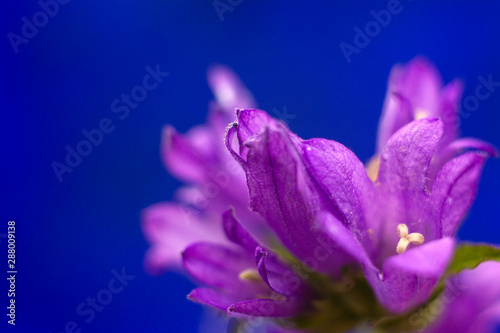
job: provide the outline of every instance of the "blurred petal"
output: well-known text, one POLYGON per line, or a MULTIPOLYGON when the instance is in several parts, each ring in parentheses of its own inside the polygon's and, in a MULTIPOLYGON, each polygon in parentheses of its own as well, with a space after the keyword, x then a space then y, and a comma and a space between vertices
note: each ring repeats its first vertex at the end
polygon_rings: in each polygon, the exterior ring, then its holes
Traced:
POLYGON ((483 167, 488 157, 485 153, 473 151, 459 156, 449 161, 439 172, 433 185, 431 201, 433 202, 436 212, 438 221, 440 221, 440 228, 439 237, 450 237, 454 235, 458 225, 471 206, 475 197, 483 167))
POLYGON ((188 182, 199 183, 209 180, 207 169, 208 160, 206 156, 210 149, 211 136, 199 127, 197 131, 191 133, 191 137, 185 137, 176 132, 173 127, 167 126, 164 130, 162 139, 161 150, 161 154, 163 162, 170 173, 182 180, 188 182), (194 143, 199 140, 205 142, 205 147, 199 147, 194 143))
POLYGON ((186 270, 194 277, 201 282, 208 285, 225 289, 230 290, 236 294, 247 286, 247 281, 239 280, 239 274, 246 269, 254 265, 247 254, 218 244, 201 242, 190 245, 183 253, 183 263, 186 270))
POLYGON ((204 304, 213 306, 222 310, 226 310, 232 304, 242 300, 236 296, 225 293, 224 292, 209 288, 196 288, 186 297, 193 301, 204 304))
POLYGON ((235 108, 254 108, 256 105, 255 101, 252 95, 239 78, 232 70, 225 66, 219 65, 215 65, 210 68, 207 75, 208 84, 216 99, 218 105, 224 112, 229 113, 233 116, 235 108))
POLYGON ((181 268, 181 253, 190 243, 206 240, 218 241, 225 243, 223 234, 218 228, 214 228, 210 221, 199 219, 199 213, 181 204, 167 203, 159 203, 146 208, 142 213, 142 229, 147 241, 153 246, 147 253, 145 264, 148 271, 154 274, 160 273, 168 267, 181 268))
POLYGON ((500 285, 498 282, 500 278, 500 263, 491 261, 480 264, 477 268, 470 270, 465 270, 448 281, 445 289, 439 299, 443 311, 435 322, 425 331, 426 333, 459 332, 476 333, 474 332, 495 332, 495 328, 498 328, 500 323, 500 285))
POLYGON ((292 302, 284 300, 262 299, 255 299, 234 304, 229 307, 228 310, 231 313, 235 313, 252 316, 261 317, 287 317, 292 316, 298 313, 300 309, 299 303, 292 302))
MULTIPOLYGON (((390 137, 400 128, 415 119, 420 118, 424 114, 431 117, 442 117, 440 106, 440 92, 442 85, 442 81, 439 73, 432 63, 422 57, 418 57, 404 65, 395 65, 391 71, 388 84, 388 88, 379 127, 377 148, 377 152, 381 153, 390 137)), ((449 101, 453 97, 454 89, 446 94, 444 101, 449 101)))
POLYGON ((235 243, 239 245, 253 255, 258 244, 249 233, 248 233, 234 216, 234 212, 231 208, 223 213, 223 225, 226 235, 228 239, 235 243))

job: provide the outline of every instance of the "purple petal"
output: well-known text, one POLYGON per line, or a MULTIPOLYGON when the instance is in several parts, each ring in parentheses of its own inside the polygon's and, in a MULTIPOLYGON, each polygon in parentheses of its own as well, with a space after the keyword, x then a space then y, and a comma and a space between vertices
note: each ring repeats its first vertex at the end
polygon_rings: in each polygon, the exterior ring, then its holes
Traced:
POLYGON ((435 323, 431 324, 430 328, 424 332, 430 333, 453 332, 465 332, 469 333, 482 332, 494 332, 500 323, 500 285, 498 282, 500 278, 500 263, 491 261, 483 263, 473 270, 465 270, 449 280, 446 284, 446 288, 438 299, 441 305, 440 310, 442 311, 435 323))
POLYGON ((388 84, 388 88, 384 105, 383 112, 379 126, 377 150, 378 154, 382 152, 388 139, 401 127, 412 121, 417 113, 422 111, 427 113, 432 117, 441 117, 440 103, 440 92, 442 84, 441 78, 436 68, 427 60, 419 56, 402 67, 402 65, 395 65, 391 71, 388 84))
POLYGON ((473 149, 482 151, 488 154, 492 157, 498 157, 499 153, 496 147, 487 142, 478 139, 472 138, 463 138, 456 140, 447 146, 447 151, 454 155, 458 153, 462 153, 463 151, 473 149))
POLYGON ((176 132, 173 127, 167 126, 164 130, 162 139, 161 152, 162 159, 167 169, 175 176, 184 181, 196 183, 204 182, 209 179, 207 172, 207 165, 210 161, 209 160, 212 138, 208 130, 200 126, 190 133, 185 137, 176 132), (205 143, 200 148, 200 142, 205 143))
POLYGON ((391 137, 381 157, 379 173, 379 180, 385 187, 394 191, 402 191, 406 195, 423 191, 427 172, 436 147, 441 137, 443 129, 442 122, 438 119, 421 119, 413 122, 404 127, 391 137))
POLYGON ((441 169, 436 178, 431 199, 435 207, 437 218, 440 223, 439 237, 450 237, 454 235, 458 225, 471 206, 475 197, 477 190, 479 181, 484 164, 489 156, 482 152, 472 151, 459 156, 451 160, 441 169))
POLYGON ((313 139, 304 142, 302 147, 305 157, 305 163, 308 170, 319 186, 338 209, 342 213, 341 220, 355 236, 357 240, 363 244, 365 249, 369 249, 371 245, 368 235, 369 225, 367 219, 366 211, 369 205, 373 204, 374 188, 372 181, 368 177, 365 167, 354 154, 344 146, 337 142, 323 139, 313 139))
MULTIPOLYGON (((331 244, 337 248, 331 248, 332 252, 334 251, 336 258, 340 257, 341 259, 340 253, 344 253, 349 258, 351 258, 365 266, 372 267, 373 266, 365 250, 359 242, 355 238, 352 232, 351 232, 339 221, 330 214, 324 213, 318 215, 318 219, 321 226, 329 238, 331 244)), ((353 260, 344 259, 343 262, 346 263, 353 261, 353 260)))
POLYGON ((271 117, 266 112, 259 110, 236 110, 237 118, 237 137, 240 145, 239 152, 241 159, 246 160, 248 152, 248 147, 247 145, 251 139, 262 133, 265 129, 270 128, 276 129, 276 128, 284 126, 271 117))
MULTIPOLYGON (((318 240, 322 237, 321 232, 314 223, 316 213, 325 209, 334 209, 327 200, 325 194, 318 193, 318 189, 306 171, 299 154, 297 143, 293 142, 286 129, 282 127, 275 130, 267 128, 247 144, 249 148, 247 159, 247 181, 249 189, 252 209, 262 215, 269 225, 276 233, 284 245, 301 259, 314 256, 314 252, 318 247, 318 240)), ((335 261, 325 261, 318 269, 324 271, 335 270, 339 268, 335 261)))
POLYGON ((287 317, 295 315, 299 313, 300 307, 300 303, 293 302, 286 300, 262 299, 256 299, 237 303, 232 305, 228 308, 228 312, 257 317, 287 317))
POLYGON ((252 254, 254 253, 256 248, 258 245, 256 241, 253 238, 234 216, 234 212, 231 208, 223 213, 223 226, 228 239, 235 243, 239 245, 247 251, 252 254))
POLYGON ((246 88, 240 79, 232 70, 225 66, 217 65, 210 68, 207 75, 208 83, 216 99, 218 106, 225 112, 234 115, 234 110, 237 108, 254 108, 256 105, 255 101, 251 93, 246 88))
POLYGON ((215 307, 225 311, 230 305, 241 301, 241 299, 234 295, 231 295, 224 292, 209 288, 196 288, 186 297, 193 301, 215 307))
MULTIPOLYGON (((412 122, 401 129, 391 137, 381 158, 377 184, 379 203, 373 203, 372 208, 379 208, 379 213, 372 216, 379 221, 373 222, 374 232, 382 250, 390 249, 386 244, 396 244, 399 239, 396 233, 398 223, 406 223, 410 228, 410 232, 418 232, 423 234, 427 240, 436 239, 436 234, 438 227, 438 221, 433 219, 429 212, 428 203, 428 194, 425 187, 431 160, 442 133, 442 122, 437 119, 420 119, 412 122)), ((386 257, 389 253, 385 251, 381 257, 386 257)))
POLYGON ((381 154, 385 148, 386 144, 390 137, 402 127, 414 120, 413 111, 409 101, 403 96, 395 92, 387 93, 384 104, 383 113, 380 119, 377 140, 377 154, 381 154))
POLYGON ((276 255, 260 247, 256 248, 256 259, 258 266, 258 270, 265 283, 272 289, 280 294, 290 296, 294 295, 295 296, 304 295, 306 288, 302 280, 292 268, 287 266, 278 259, 276 255))
POLYGON ((222 243, 228 243, 224 240, 224 236, 219 228, 215 228, 216 221, 204 220, 200 219, 198 213, 181 204, 167 203, 159 203, 146 208, 142 213, 142 226, 143 232, 148 242, 152 245, 151 249, 147 252, 145 264, 146 268, 150 273, 155 274, 161 273, 168 267, 181 268, 181 253, 190 243, 206 240, 218 241, 222 243))
POLYGON ((365 266, 365 273, 367 280, 373 288, 378 299, 389 311, 396 313, 402 313, 427 300, 431 294, 434 287, 441 276, 444 272, 451 259, 453 254, 454 242, 451 238, 443 238, 410 249, 400 255, 395 255, 389 258, 384 262, 381 276, 378 270, 371 267, 365 266))
POLYGON ((463 83, 459 80, 454 80, 442 89, 440 99, 440 113, 433 116, 438 117, 443 121, 444 129, 441 145, 445 146, 450 142, 454 141, 459 135, 459 119, 458 113, 460 105, 460 102, 464 88, 463 83))
POLYGON ((217 244, 199 242, 191 245, 183 252, 183 263, 186 270, 194 277, 201 282, 208 285, 227 289, 231 290, 235 293, 249 287, 250 281, 246 281, 239 279, 239 274, 246 269, 254 267, 254 265, 246 253, 217 244))

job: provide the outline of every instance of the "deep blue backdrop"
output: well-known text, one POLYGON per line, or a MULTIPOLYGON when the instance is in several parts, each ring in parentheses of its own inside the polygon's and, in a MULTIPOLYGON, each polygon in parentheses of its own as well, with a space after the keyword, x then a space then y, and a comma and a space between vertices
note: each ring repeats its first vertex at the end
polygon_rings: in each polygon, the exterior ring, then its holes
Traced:
MULTIPOLYGON (((442 2, 402 0, 399 12, 348 64, 339 47, 340 42, 353 43, 355 26, 362 27, 373 19, 369 11, 386 9, 389 1, 243 1, 222 14, 221 20, 211 1, 69 1, 35 33, 25 29, 30 37, 15 48, 9 40, 9 33, 22 34, 23 18, 43 20, 37 13, 42 7, 34 0, 0 2, 2 71, 0 76, 2 165, 0 234, 6 232, 8 219, 17 221, 17 332, 63 332, 67 322, 75 321, 83 332, 196 332, 202 315, 201 307, 184 299, 194 284, 173 272, 154 279, 143 272, 142 259, 147 246, 140 229, 139 212, 150 204, 170 199, 179 184, 163 170, 158 153, 161 127, 169 122, 181 131, 204 121, 211 94, 205 82, 206 69, 213 63, 227 64, 237 72, 254 94, 261 108, 270 111, 275 108, 296 116, 289 121, 290 128, 304 138, 325 137, 345 143, 365 162, 374 150, 376 131, 390 67, 422 53, 436 63, 446 82, 460 76, 466 83, 465 96, 474 94, 478 76, 492 75, 495 81, 500 81, 500 3, 483 1, 442 2), (64 162, 67 144, 74 148, 84 137, 81 131, 96 128, 104 117, 111 119, 115 127, 88 156, 59 182, 51 166, 52 161, 64 162), (109 104, 142 82, 147 66, 157 66, 171 74, 122 121, 112 111, 109 104), (113 269, 136 277, 88 324, 75 312, 78 305, 108 286, 113 269)), ((499 243, 500 162, 492 159, 486 166, 477 200, 459 234, 462 239, 499 243)), ((464 136, 476 136, 500 146, 500 94, 493 92, 462 124, 464 136)), ((1 237, 0 274, 5 275, 5 239, 1 237)), ((7 283, 1 282, 1 309, 5 308, 7 283)), ((0 314, 2 331, 7 318, 2 310, 0 314)))

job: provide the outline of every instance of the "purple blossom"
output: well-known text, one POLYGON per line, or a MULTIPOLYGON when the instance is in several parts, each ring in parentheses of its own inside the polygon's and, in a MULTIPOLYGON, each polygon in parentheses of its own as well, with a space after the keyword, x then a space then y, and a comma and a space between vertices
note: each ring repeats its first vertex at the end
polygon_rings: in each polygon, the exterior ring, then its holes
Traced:
POLYGON ((224 66, 215 66, 208 72, 208 82, 217 100, 210 103, 207 123, 193 128, 184 135, 178 134, 172 126, 166 126, 163 132, 161 147, 161 157, 168 171, 176 177, 188 184, 177 191, 176 196, 179 202, 158 203, 144 210, 142 216, 142 226, 145 236, 151 247, 146 254, 145 267, 151 274, 157 274, 169 268, 180 269, 182 265, 181 252, 190 244, 199 241, 210 241, 229 244, 222 230, 220 215, 231 205, 237 213, 249 221, 259 218, 247 211, 248 197, 243 172, 229 155, 222 143, 227 124, 235 120, 234 111, 235 107, 254 107, 255 103, 251 94, 246 89, 235 74, 224 66))
POLYGON ((438 73, 428 61, 418 58, 403 66, 397 66, 392 70, 380 125, 376 153, 366 168, 354 153, 338 142, 322 139, 303 140, 290 131, 285 124, 256 109, 251 95, 232 72, 221 66, 209 71, 209 83, 217 99, 211 103, 208 124, 196 127, 183 136, 170 127, 166 128, 162 145, 162 157, 168 171, 191 185, 178 190, 178 203, 160 203, 147 208, 143 214, 143 230, 151 246, 146 256, 146 267, 155 274, 169 267, 180 268, 204 285, 190 292, 188 298, 213 307, 238 320, 259 317, 286 318, 284 332, 312 331, 324 332, 332 323, 347 330, 365 321, 384 330, 387 319, 403 321, 412 329, 423 328, 430 332, 444 332, 447 324, 460 312, 455 331, 467 332, 486 331, 500 318, 500 289, 491 287, 488 295, 478 296, 500 276, 500 264, 487 261, 475 269, 449 275, 448 268, 454 259, 456 244, 454 234, 474 200, 483 166, 488 158, 498 154, 492 146, 478 139, 459 139, 457 109, 462 91, 461 82, 455 81, 443 87, 438 73), (436 304, 435 296, 444 280, 448 282, 437 298, 442 301, 440 311, 419 324, 412 324, 418 317, 417 308, 422 305, 436 304), (453 284, 460 283, 468 287, 454 297, 443 300, 453 284))

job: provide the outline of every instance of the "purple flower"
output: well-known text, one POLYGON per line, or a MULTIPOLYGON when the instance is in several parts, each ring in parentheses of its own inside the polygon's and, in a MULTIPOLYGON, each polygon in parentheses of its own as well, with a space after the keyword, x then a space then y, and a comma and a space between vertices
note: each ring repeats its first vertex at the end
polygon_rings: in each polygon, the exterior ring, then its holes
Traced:
POLYGON ((379 156, 383 152, 388 141, 393 134, 405 125, 415 120, 426 118, 440 118, 443 123, 443 134, 436 148, 429 175, 431 181, 446 161, 467 149, 478 149, 486 151, 493 156, 497 154, 495 148, 486 142, 473 138, 459 138, 459 112, 460 102, 464 86, 460 80, 455 80, 444 86, 440 75, 436 68, 426 58, 418 57, 404 65, 395 65, 391 71, 378 132, 376 154, 367 167, 371 180, 376 180, 379 163, 379 156))
POLYGON ((369 179, 363 165, 352 152, 337 142, 324 139, 302 140, 260 110, 239 110, 237 123, 228 131, 228 143, 235 134, 239 142, 239 152, 231 150, 246 172, 252 209, 263 216, 285 247, 304 262, 313 261, 313 269, 337 278, 345 265, 360 264, 380 303, 391 312, 400 313, 406 311, 428 299, 434 287, 452 258, 454 245, 452 237, 459 223, 473 200, 482 167, 488 156, 485 152, 468 152, 448 162, 439 173, 431 188, 425 186, 430 163, 443 131, 442 121, 435 118, 416 120, 403 127, 390 138, 381 158, 378 180, 375 184, 369 179), (424 245, 407 244, 400 255, 395 251, 401 239, 409 234, 398 236, 398 225, 404 225, 414 237, 425 239, 424 245), (332 253, 326 258, 319 260, 321 251, 332 253))
POLYGON ((209 73, 209 83, 217 99, 211 104, 208 124, 197 127, 182 136, 169 127, 165 131, 162 147, 162 158, 169 171, 191 185, 178 191, 178 203, 161 203, 148 208, 143 215, 143 226, 146 237, 152 245, 146 257, 146 267, 153 273, 172 267, 182 268, 204 286, 190 292, 189 299, 211 306, 244 323, 255 317, 282 318, 283 332, 313 331, 318 332, 343 332, 364 322, 390 332, 398 328, 441 332, 458 311, 461 315, 457 330, 474 332, 487 329, 500 315, 500 288, 490 288, 490 295, 477 296, 500 275, 500 263, 487 262, 469 271, 483 261, 500 258, 500 249, 484 247, 481 251, 462 247, 457 250, 454 234, 474 200, 483 166, 488 158, 497 154, 492 146, 478 139, 459 139, 457 109, 462 89, 457 80, 443 88, 437 71, 425 60, 417 58, 405 66, 393 68, 380 127, 376 154, 366 169, 354 153, 338 142, 324 139, 303 140, 291 132, 284 123, 274 119, 263 111, 252 109, 253 99, 234 74, 224 67, 217 67, 209 73), (439 301, 442 307, 423 319, 419 317, 419 305, 427 309, 439 301), (464 286, 454 298, 446 297, 456 285, 464 286))
POLYGON ((199 241, 210 241, 229 244, 221 227, 221 213, 231 206, 248 221, 258 218, 248 211, 248 198, 244 174, 227 152, 222 142, 227 124, 235 120, 234 109, 238 107, 253 107, 255 103, 251 94, 246 89, 235 74, 224 66, 215 66, 208 72, 208 81, 217 101, 211 102, 207 123, 193 128, 185 135, 178 134, 172 126, 165 126, 161 146, 161 157, 168 171, 179 179, 189 184, 176 192, 177 203, 158 203, 144 210, 142 217, 142 225, 145 236, 151 246, 146 255, 145 266, 150 273, 157 274, 168 268, 180 269, 182 267, 181 252, 190 244, 199 241))

